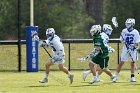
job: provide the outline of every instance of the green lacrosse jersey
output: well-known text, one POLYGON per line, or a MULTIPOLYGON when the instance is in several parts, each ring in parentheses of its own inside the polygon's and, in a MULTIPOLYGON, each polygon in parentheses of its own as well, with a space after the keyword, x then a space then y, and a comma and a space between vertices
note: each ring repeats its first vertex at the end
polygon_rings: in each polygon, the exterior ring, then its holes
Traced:
POLYGON ((108 57, 108 49, 105 45, 104 41, 100 34, 97 35, 93 37, 93 42, 94 46, 100 46, 101 48, 100 53, 96 56, 102 57, 100 58, 104 58, 108 57))

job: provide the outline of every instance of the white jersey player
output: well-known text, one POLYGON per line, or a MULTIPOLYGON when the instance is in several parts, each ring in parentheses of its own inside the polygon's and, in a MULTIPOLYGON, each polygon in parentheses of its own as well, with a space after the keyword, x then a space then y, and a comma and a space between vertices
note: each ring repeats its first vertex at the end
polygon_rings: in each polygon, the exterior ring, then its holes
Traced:
POLYGON ((103 33, 102 31, 101 35, 104 40, 105 45, 108 47, 108 51, 110 52, 114 52, 115 51, 112 47, 108 45, 109 39, 110 34, 111 35, 113 29, 112 29, 111 25, 107 24, 104 24, 103 27, 103 33))
POLYGON ((57 64, 60 70, 61 70, 65 73, 69 75, 68 76, 70 79, 70 83, 74 82, 73 81, 73 79, 74 75, 70 73, 66 67, 64 67, 64 65, 65 59, 64 61, 65 56, 64 47, 60 38, 55 34, 55 30, 52 28, 48 28, 46 31, 47 40, 44 41, 40 43, 40 46, 45 47, 51 47, 53 52, 54 52, 54 54, 51 58, 50 60, 46 65, 46 73, 45 78, 44 78, 38 82, 43 83, 48 82, 48 77, 50 70, 50 66, 54 64, 57 64))
POLYGON ((116 74, 115 75, 116 79, 115 77, 113 81, 116 82, 118 78, 119 73, 124 63, 125 62, 129 60, 127 59, 130 59, 131 69, 131 77, 130 81, 132 82, 136 82, 135 78, 134 77, 135 62, 138 61, 138 53, 136 49, 138 48, 138 44, 140 41, 140 37, 139 32, 135 29, 133 27, 135 24, 135 19, 131 18, 128 18, 125 23, 126 27, 126 28, 122 30, 120 38, 120 41, 124 44, 123 46, 122 53, 120 59, 120 61, 118 65, 116 74))
MULTIPOLYGON (((112 29, 111 25, 107 24, 104 24, 103 27, 103 31, 104 32, 100 33, 102 37, 104 40, 105 45, 108 47, 108 51, 110 52, 114 52, 115 50, 111 47, 108 45, 109 39, 110 34, 111 35, 113 29, 112 29)), ((86 70, 83 74, 83 79, 85 82, 86 77, 92 72, 89 70, 87 72, 86 70)), ((99 76, 99 74, 100 76, 102 72, 99 67, 95 68, 99 71, 97 75, 98 79, 98 81, 100 81, 99 76)))

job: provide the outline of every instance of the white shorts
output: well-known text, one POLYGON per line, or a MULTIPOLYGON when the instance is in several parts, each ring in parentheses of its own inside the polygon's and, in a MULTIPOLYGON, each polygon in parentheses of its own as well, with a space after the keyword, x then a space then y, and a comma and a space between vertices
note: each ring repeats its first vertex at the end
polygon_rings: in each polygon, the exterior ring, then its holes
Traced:
POLYGON ((53 58, 52 56, 51 60, 53 63, 58 65, 59 64, 64 64, 65 60, 65 53, 61 51, 57 52, 55 52, 53 58))
POLYGON ((128 59, 130 59, 130 61, 132 62, 132 58, 134 62, 138 61, 138 52, 135 49, 134 51, 130 51, 130 55, 127 50, 123 50, 120 58, 120 63, 121 61, 128 61, 128 59), (131 55, 131 56, 130 56, 131 55))

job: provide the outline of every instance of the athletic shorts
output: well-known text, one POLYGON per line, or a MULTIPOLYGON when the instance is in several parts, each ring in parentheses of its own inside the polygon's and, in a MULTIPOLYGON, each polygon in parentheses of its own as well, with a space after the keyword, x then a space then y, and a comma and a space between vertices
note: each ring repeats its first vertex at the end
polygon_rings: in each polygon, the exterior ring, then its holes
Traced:
POLYGON ((58 51, 60 52, 54 52, 54 55, 51 59, 51 61, 55 64, 64 64, 65 60, 65 53, 62 51, 58 51))
POLYGON ((104 58, 102 58, 98 56, 92 58, 92 62, 99 65, 101 68, 101 69, 109 67, 108 66, 109 56, 108 56, 104 58))
POLYGON ((123 61, 125 62, 129 60, 130 58, 131 63, 133 58, 133 61, 136 61, 134 62, 138 61, 138 52, 136 50, 132 51, 130 51, 130 55, 127 50, 123 50, 120 58, 120 62, 123 61))

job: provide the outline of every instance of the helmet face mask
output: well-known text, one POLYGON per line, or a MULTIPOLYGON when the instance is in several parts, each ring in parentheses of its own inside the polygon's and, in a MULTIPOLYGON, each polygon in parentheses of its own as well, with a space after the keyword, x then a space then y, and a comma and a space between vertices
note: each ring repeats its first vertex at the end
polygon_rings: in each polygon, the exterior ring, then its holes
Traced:
POLYGON ((48 28, 46 31, 46 36, 48 37, 52 37, 55 33, 55 32, 54 28, 48 28))
POLYGON ((92 36, 93 36, 101 32, 101 26, 99 25, 93 25, 91 28, 90 32, 92 36))
POLYGON ((128 29, 132 28, 135 24, 135 19, 131 18, 128 18, 125 23, 126 28, 128 29))
POLYGON ((112 32, 113 29, 112 29, 111 25, 107 24, 104 24, 103 26, 103 30, 106 34, 110 36, 112 32))

